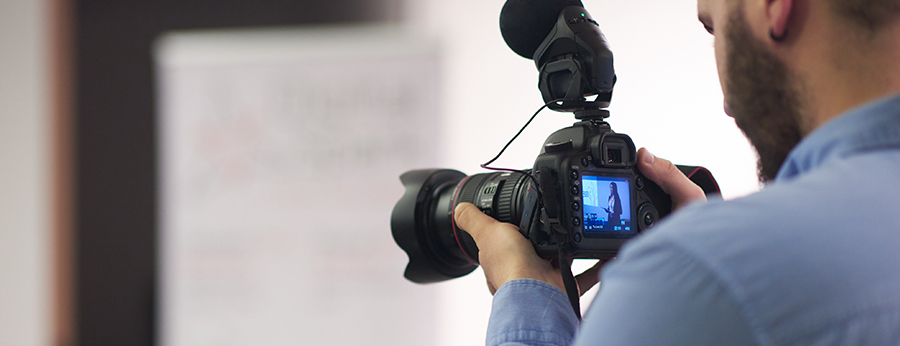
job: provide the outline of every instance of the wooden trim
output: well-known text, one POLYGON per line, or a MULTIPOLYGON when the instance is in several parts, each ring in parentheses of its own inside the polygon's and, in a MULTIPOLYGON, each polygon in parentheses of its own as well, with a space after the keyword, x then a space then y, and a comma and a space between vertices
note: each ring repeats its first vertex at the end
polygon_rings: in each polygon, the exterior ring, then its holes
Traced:
POLYGON ((75 224, 74 213, 75 189, 74 167, 75 157, 73 90, 73 18, 71 0, 47 0, 47 8, 48 55, 50 95, 51 99, 50 110, 52 189, 52 287, 52 346, 74 346, 76 338, 75 309, 75 224))

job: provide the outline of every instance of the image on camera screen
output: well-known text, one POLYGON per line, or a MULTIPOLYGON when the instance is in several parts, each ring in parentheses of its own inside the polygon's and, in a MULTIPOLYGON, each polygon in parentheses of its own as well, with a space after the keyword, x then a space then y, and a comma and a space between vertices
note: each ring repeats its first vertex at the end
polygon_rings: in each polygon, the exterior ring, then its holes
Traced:
POLYGON ((628 179, 624 178, 607 177, 584 175, 582 179, 583 200, 584 222, 584 231, 603 232, 632 232, 631 218, 630 183, 628 179))

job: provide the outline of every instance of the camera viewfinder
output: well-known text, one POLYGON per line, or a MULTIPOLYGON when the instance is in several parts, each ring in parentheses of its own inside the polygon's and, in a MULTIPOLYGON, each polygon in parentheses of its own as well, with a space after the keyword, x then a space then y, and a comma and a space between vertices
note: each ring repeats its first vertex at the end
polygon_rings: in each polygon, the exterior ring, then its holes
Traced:
POLYGON ((616 136, 606 136, 600 144, 600 148, 599 157, 601 162, 597 162, 598 166, 609 167, 625 167, 634 164, 631 152, 630 147, 623 139, 616 136))

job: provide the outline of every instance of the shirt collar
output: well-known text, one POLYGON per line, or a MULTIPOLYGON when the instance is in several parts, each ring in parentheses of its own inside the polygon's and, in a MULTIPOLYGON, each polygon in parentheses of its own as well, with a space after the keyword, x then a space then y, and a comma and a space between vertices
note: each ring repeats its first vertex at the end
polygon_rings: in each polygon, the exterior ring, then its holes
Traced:
POLYGON ((847 112, 823 125, 804 138, 791 152, 776 177, 776 181, 786 181, 810 171, 833 159, 839 159, 857 153, 882 149, 900 147, 900 95, 894 95, 871 102, 847 112))

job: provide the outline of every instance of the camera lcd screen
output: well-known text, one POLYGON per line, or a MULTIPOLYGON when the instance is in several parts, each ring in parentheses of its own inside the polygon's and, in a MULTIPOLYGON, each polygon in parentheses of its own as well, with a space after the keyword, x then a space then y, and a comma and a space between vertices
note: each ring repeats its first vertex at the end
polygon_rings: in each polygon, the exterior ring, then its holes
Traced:
POLYGON ((583 203, 584 219, 583 217, 584 231, 589 232, 632 232, 632 214, 630 196, 631 187, 629 179, 625 178, 607 177, 584 175, 582 179, 583 203))

